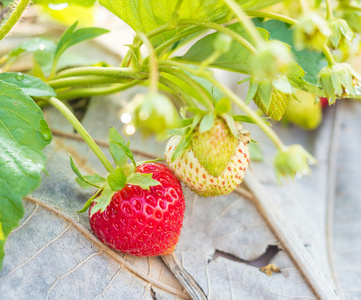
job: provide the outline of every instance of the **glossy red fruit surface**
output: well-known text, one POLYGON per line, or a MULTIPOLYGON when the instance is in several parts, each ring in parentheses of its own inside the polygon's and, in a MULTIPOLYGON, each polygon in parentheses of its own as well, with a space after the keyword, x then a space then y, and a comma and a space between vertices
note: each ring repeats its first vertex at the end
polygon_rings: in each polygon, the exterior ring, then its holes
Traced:
POLYGON ((145 190, 138 186, 128 184, 121 190, 114 194, 110 203, 104 211, 105 212, 98 211, 90 217, 91 210, 95 203, 90 207, 89 214, 90 224, 93 231, 98 238, 104 243, 110 247, 121 252, 138 256, 153 256, 166 254, 170 254, 174 249, 178 240, 183 222, 185 203, 180 182, 178 180, 167 166, 157 163, 146 163, 137 167, 136 172, 145 173, 153 173, 152 178, 159 181, 161 185, 155 186, 151 186, 149 190, 145 190))
POLYGON ((319 98, 322 108, 323 109, 329 106, 328 99, 325 97, 321 97, 319 98))

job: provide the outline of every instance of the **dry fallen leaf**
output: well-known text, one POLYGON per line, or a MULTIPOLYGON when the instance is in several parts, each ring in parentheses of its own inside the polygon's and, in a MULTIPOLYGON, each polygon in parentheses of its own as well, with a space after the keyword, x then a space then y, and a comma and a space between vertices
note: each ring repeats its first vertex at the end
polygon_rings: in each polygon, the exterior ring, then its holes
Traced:
POLYGON ((267 266, 263 267, 260 268, 260 271, 264 272, 266 275, 271 276, 272 276, 272 273, 281 273, 281 270, 274 264, 268 264, 267 266))

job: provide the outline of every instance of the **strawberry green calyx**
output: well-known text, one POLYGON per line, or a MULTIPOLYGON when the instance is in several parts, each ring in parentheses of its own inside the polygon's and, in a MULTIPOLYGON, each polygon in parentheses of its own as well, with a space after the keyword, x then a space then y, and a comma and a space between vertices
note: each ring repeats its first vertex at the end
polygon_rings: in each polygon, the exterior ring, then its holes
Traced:
POLYGON ((273 40, 267 42, 258 52, 253 55, 251 63, 250 62, 252 76, 259 79, 264 80, 274 77, 277 74, 285 74, 289 69, 292 62, 292 58, 291 53, 290 46, 278 41, 273 40))
POLYGON ((109 134, 109 150, 115 162, 115 169, 107 175, 107 179, 97 174, 83 176, 73 162, 72 158, 70 158, 71 168, 77 176, 76 181, 83 188, 89 188, 92 186, 98 188, 97 192, 90 198, 79 212, 85 212, 94 201, 95 203, 92 209, 91 216, 99 210, 102 212, 106 209, 115 193, 123 189, 128 184, 135 185, 140 187, 145 190, 149 190, 150 186, 156 186, 160 184, 157 180, 152 179, 152 173, 138 173, 136 168, 137 166, 132 153, 129 147, 129 142, 127 145, 114 127, 110 127, 109 134), (131 162, 131 164, 127 164, 128 158, 131 162))
POLYGON ((322 87, 328 99, 330 105, 335 104, 336 99, 343 98, 351 98, 355 96, 361 94, 361 76, 355 71, 352 68, 349 64, 345 63, 337 63, 331 67, 329 66, 325 67, 320 71, 319 76, 319 80, 322 87))
POLYGON ((330 37, 329 41, 332 47, 335 48, 339 47, 340 44, 344 44, 347 40, 351 42, 355 37, 355 35, 351 29, 346 21, 342 19, 334 19, 331 23, 330 21, 330 26, 332 33, 330 37))
POLYGON ((296 49, 301 50, 305 48, 308 48, 312 50, 321 50, 328 39, 331 36, 332 32, 326 20, 320 16, 317 12, 312 11, 304 14, 299 18, 299 22, 296 23, 293 36, 296 49))
POLYGON ((291 145, 282 149, 277 152, 273 162, 277 179, 281 184, 281 178, 284 177, 290 176, 291 178, 298 177, 298 178, 310 174, 311 170, 309 166, 310 165, 316 164, 316 159, 309 153, 300 145, 291 145))

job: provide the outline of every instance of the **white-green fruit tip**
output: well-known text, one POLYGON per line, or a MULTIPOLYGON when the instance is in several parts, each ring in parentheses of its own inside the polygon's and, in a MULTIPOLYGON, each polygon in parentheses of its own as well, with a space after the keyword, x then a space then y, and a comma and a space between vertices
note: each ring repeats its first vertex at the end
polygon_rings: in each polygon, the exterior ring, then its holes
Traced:
POLYGON ((171 169, 180 180, 194 192, 199 195, 205 197, 226 195, 232 192, 242 181, 250 161, 250 156, 247 144, 248 144, 250 140, 247 132, 239 130, 240 134, 239 143, 228 165, 220 175, 216 177, 210 175, 200 163, 191 148, 187 150, 173 162, 170 161, 174 152, 181 139, 181 136, 176 136, 170 139, 166 147, 165 155, 166 161, 171 169))

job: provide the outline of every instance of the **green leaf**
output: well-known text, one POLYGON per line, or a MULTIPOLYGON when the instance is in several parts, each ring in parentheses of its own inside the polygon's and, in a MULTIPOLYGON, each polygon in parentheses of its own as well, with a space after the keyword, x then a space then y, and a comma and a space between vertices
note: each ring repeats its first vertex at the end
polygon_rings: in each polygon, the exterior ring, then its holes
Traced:
POLYGON ((26 74, 9 72, 10 73, 0 73, 0 80, 9 83, 17 85, 24 93, 30 96, 38 97, 51 96, 56 96, 56 93, 50 86, 40 79, 26 74))
POLYGON ((92 27, 86 28, 82 28, 75 31, 78 22, 76 22, 66 30, 61 37, 56 48, 54 58, 54 65, 56 65, 61 55, 69 48, 77 44, 86 40, 92 39, 97 37, 108 32, 108 30, 101 28, 92 27))
POLYGON ((94 200, 102 191, 102 189, 99 189, 92 197, 88 199, 88 200, 85 204, 81 210, 77 211, 77 213, 83 213, 87 210, 94 200))
POLYGON ((108 183, 110 187, 113 191, 118 191, 123 189, 127 181, 127 177, 123 169, 118 167, 117 167, 114 172, 110 173, 107 178, 108 183))
POLYGON ((205 114, 202 119, 200 123, 199 130, 200 133, 203 133, 208 131, 213 128, 215 120, 215 114, 214 112, 210 112, 206 114, 205 114))
POLYGON ((124 151, 122 147, 121 147, 114 143, 118 143, 124 146, 125 146, 125 144, 124 140, 114 127, 110 127, 109 132, 109 151, 113 158, 116 166, 119 167, 123 167, 127 162, 127 156, 124 151))
MULTIPOLYGON (((223 69, 244 73, 249 74, 250 66, 250 62, 252 58, 252 54, 244 47, 234 40, 231 45, 230 51, 218 57, 219 58, 210 65, 216 67, 223 69)), ((194 44, 181 59, 190 62, 201 63, 204 59, 204 57, 208 57, 212 55, 215 51, 214 47, 214 43, 219 33, 215 33, 208 35, 194 44)), ((241 25, 237 23, 229 26, 227 28, 235 32, 241 36, 254 45, 247 30, 241 25)), ((269 35, 267 31, 258 27, 258 30, 264 39, 267 40, 269 35)))
MULTIPOLYGON (((124 0, 120 2, 119 0, 99 0, 100 4, 102 5, 129 25, 136 31, 147 33, 171 21, 177 1, 179 0, 124 0)), ((194 19, 219 23, 225 23, 231 19, 233 15, 226 4, 222 1, 214 0, 183 0, 178 11, 178 19, 194 19)), ((271 5, 281 0, 267 0, 263 1, 255 0, 235 0, 245 9, 259 9, 263 7, 271 5)), ((152 40, 153 45, 156 46, 175 35, 176 30, 171 30, 154 37, 152 40)), ((182 31, 186 30, 183 26, 182 31)))
POLYGON ((4 82, 0 80, 0 170, 0 180, 1 184, 0 193, 0 270, 4 256, 4 244, 11 230, 19 225, 19 220, 24 216, 24 211, 22 200, 27 194, 33 191, 39 186, 41 179, 40 172, 45 169, 46 159, 42 149, 51 142, 52 136, 40 109, 31 98, 15 85, 4 82))
POLYGON ((283 42, 291 46, 291 50, 294 57, 296 61, 302 68, 306 73, 304 77, 305 80, 314 85, 317 85, 317 75, 321 69, 327 65, 327 61, 323 53, 312 51, 306 49, 299 51, 295 49, 293 41, 293 29, 287 24, 283 22, 276 20, 270 20, 265 22, 260 18, 254 18, 253 20, 256 26, 266 29, 269 33, 271 39, 278 40, 283 42))
POLYGON ((1 0, 2 8, 5 8, 12 4, 13 1, 14 3, 14 0, 3 0, 2 2, 1 0))
POLYGON ((216 103, 215 108, 215 112, 220 115, 229 112, 231 109, 231 101, 227 98, 222 98, 216 103))
POLYGON ((101 194, 98 198, 95 198, 93 202, 96 202, 96 204, 92 207, 90 217, 95 213, 100 210, 102 211, 100 212, 104 212, 104 211, 111 201, 113 196, 115 192, 108 186, 105 186, 101 194))
POLYGON ((87 7, 93 6, 94 5, 96 1, 94 0, 66 0, 68 1, 60 0, 33 0, 33 3, 40 4, 46 6, 47 6, 50 4, 54 5, 54 6, 65 3, 69 5, 77 5, 87 7))
POLYGON ((45 38, 41 38, 37 37, 37 38, 30 39, 20 45, 12 50, 9 54, 10 59, 11 58, 15 58, 17 57, 24 52, 35 52, 39 51, 40 53, 49 52, 53 53, 54 52, 56 48, 56 44, 51 40, 45 38))
MULTIPOLYGON (((272 39, 279 40, 291 46, 291 51, 296 60, 290 66, 287 76, 297 83, 298 87, 302 87, 312 92, 316 91, 317 79, 317 73, 328 63, 322 53, 305 50, 297 51, 293 46, 293 41, 292 37, 293 31, 288 25, 282 22, 274 20, 263 22, 263 19, 254 18, 253 21, 266 41, 269 37, 272 39), (302 80, 303 75, 306 82, 302 80)), ((248 50, 234 40, 229 52, 219 57, 211 66, 223 69, 249 74, 250 70, 251 55, 248 50)), ((200 64, 204 58, 210 56, 214 51, 213 43, 218 33, 213 33, 200 40, 191 47, 185 55, 178 59, 191 63, 200 64)), ((252 40, 244 29, 240 24, 234 24, 227 27, 240 35, 252 44, 252 40)))
POLYGON ((129 176, 127 180, 127 184, 130 184, 139 186, 143 189, 149 190, 150 186, 155 186, 160 185, 160 182, 156 180, 152 179, 152 173, 145 174, 143 173, 139 173, 135 172, 129 176))

